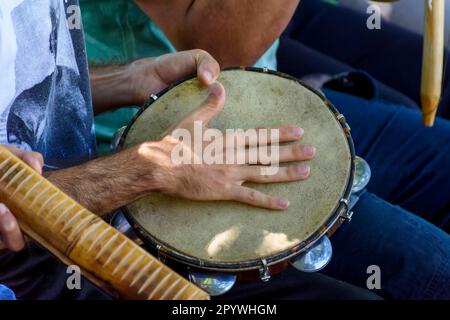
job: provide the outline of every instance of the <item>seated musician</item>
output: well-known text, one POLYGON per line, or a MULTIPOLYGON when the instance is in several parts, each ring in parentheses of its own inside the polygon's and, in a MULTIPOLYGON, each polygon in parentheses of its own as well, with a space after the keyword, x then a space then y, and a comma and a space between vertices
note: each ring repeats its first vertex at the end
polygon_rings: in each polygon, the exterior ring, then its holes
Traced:
MULTIPOLYGON (((405 106, 414 106, 417 94, 413 97, 410 92, 418 92, 419 75, 410 78, 407 71, 420 67, 420 57, 412 61, 408 53, 408 64, 401 62, 402 70, 386 68, 380 80, 387 81, 392 76, 396 83, 375 81, 364 73, 338 78, 325 84, 324 92, 346 117, 351 127, 357 153, 366 159, 372 168, 372 177, 367 193, 363 195, 354 209, 355 215, 351 223, 340 229, 332 239, 335 250, 334 257, 324 273, 362 287, 367 283, 366 267, 372 264, 378 264, 383 272, 382 296, 390 298, 414 299, 449 298, 450 271, 449 264, 450 198, 446 195, 450 172, 447 167, 450 151, 450 122, 439 118, 432 129, 422 127, 420 111, 405 106), (401 77, 409 79, 408 85, 397 86, 401 77)), ((141 30, 146 23, 151 33, 135 33, 136 46, 123 53, 119 48, 124 48, 117 35, 120 26, 115 26, 110 16, 99 14, 98 6, 115 6, 115 0, 107 4, 84 0, 82 5, 87 33, 88 56, 90 60, 99 63, 112 60, 125 61, 151 54, 199 47, 208 50, 217 58, 222 67, 258 64, 258 58, 262 55, 263 65, 300 77, 313 73, 333 74, 369 67, 370 63, 358 56, 354 57, 354 66, 350 67, 326 56, 330 40, 340 29, 328 24, 328 30, 317 29, 320 21, 328 19, 323 10, 313 9, 325 6, 330 15, 340 14, 339 24, 347 18, 343 16, 344 10, 314 0, 302 1, 291 23, 279 43, 277 39, 293 14, 298 1, 285 1, 282 5, 277 1, 247 1, 245 5, 238 1, 183 1, 171 2, 152 0, 135 1, 153 21, 146 20, 130 0, 121 10, 101 10, 102 13, 113 12, 133 22, 136 30, 141 30), (322 48, 322 54, 310 48, 298 49, 304 38, 322 48), (104 29, 95 29, 102 24, 110 27, 105 37, 104 29), (321 20, 309 18, 308 13, 317 15, 321 20), (321 30, 324 36, 318 36, 321 30)), ((103 127, 119 122, 126 124, 129 119, 105 113, 98 121, 103 127)), ((382 56, 378 47, 370 52, 381 61, 392 64, 391 56, 382 56)), ((340 45, 340 56, 346 55, 348 46, 340 45)), ((351 29, 360 30, 354 25, 359 21, 365 29, 365 21, 354 20, 351 29)), ((392 26, 383 21, 383 30, 393 30, 392 26)), ((389 40, 377 42, 382 49, 389 40)), ((418 49, 417 40, 412 45, 416 54, 418 49)), ((381 72, 383 65, 371 66, 381 72)), ((402 60, 401 56, 397 51, 396 60, 402 60)), ((347 41, 354 41, 350 36, 347 41)))
MULTIPOLYGON (((414 109, 418 109, 421 104, 420 97, 420 91, 422 68, 423 44, 423 36, 405 29, 388 21, 382 20, 380 24, 380 29, 371 29, 367 27, 368 20, 371 14, 367 14, 365 10, 361 12, 325 1, 303 0, 288 26, 280 38, 280 46, 277 54, 279 70, 286 70, 300 78, 307 75, 316 74, 324 74, 333 75, 363 70, 370 73, 376 85, 378 98, 387 101, 414 109), (305 59, 308 63, 302 63, 305 59)), ((450 92, 448 84, 448 77, 444 81, 444 90, 437 113, 443 118, 450 119, 450 92)), ((445 67, 445 76, 449 75, 450 67, 447 63, 445 67)), ((408 5, 412 7, 417 5, 403 0, 404 7, 408 5)), ((419 23, 415 19, 410 21, 411 25, 419 23)), ((403 10, 397 7, 393 10, 403 10)), ((373 0, 370 5, 377 3, 373 0)))
MULTIPOLYGON (((43 169, 44 174, 49 180, 92 212, 102 215, 122 206, 151 191, 158 191, 175 196, 199 200, 230 200, 279 211, 285 210, 289 204, 288 200, 274 195, 268 195, 243 187, 243 181, 256 179, 258 174, 245 165, 234 166, 232 171, 228 165, 209 166, 203 165, 174 165, 170 159, 170 151, 174 146, 173 138, 147 142, 108 157, 96 158, 93 115, 123 105, 141 105, 150 92, 157 92, 172 82, 196 71, 203 84, 209 86, 209 94, 194 112, 184 118, 179 124, 189 124, 196 120, 208 121, 221 112, 225 98, 224 88, 214 80, 219 76, 219 64, 203 50, 194 50, 161 56, 156 59, 149 58, 118 66, 104 66, 88 71, 81 27, 70 13, 78 1, 49 0, 45 1, 16 0, 0 2, 0 69, 2 73, 0 80, 0 142, 39 172, 43 169)), ((13 289, 19 299, 100 299, 108 297, 84 280, 80 290, 70 290, 66 285, 66 268, 42 249, 32 243, 26 244, 14 215, 5 205, 0 204, 0 283, 13 289)), ((373 293, 319 274, 312 275, 286 272, 272 280, 269 284, 259 284, 251 291, 249 286, 236 288, 242 292, 233 297, 252 296, 299 298, 317 298, 378 299, 373 293)), ((291 166, 270 178, 274 181, 294 181, 308 179, 309 168, 304 166, 291 166)), ((288 151, 295 152, 294 160, 311 159, 314 155, 313 149, 303 145, 299 148, 298 144, 290 146, 288 151)), ((283 127, 280 139, 296 141, 301 139, 302 130, 295 127, 283 127)))

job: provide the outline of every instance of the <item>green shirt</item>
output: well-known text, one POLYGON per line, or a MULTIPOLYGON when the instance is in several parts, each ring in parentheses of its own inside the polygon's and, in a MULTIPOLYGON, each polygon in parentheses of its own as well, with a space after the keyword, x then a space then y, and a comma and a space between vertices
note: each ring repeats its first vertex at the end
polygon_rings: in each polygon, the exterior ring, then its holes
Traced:
MULTIPOLYGON (((123 63, 145 57, 152 57, 177 51, 174 47, 154 22, 134 4, 133 0, 79 0, 82 13, 88 58, 91 64, 123 63)), ((122 108, 115 111, 102 114, 95 118, 96 132, 98 148, 99 153, 109 152, 111 139, 116 131, 121 127, 127 125, 139 108, 122 108)), ((276 53, 279 43, 278 39, 259 60, 255 65, 261 67, 267 67, 274 70, 277 68, 276 53)))

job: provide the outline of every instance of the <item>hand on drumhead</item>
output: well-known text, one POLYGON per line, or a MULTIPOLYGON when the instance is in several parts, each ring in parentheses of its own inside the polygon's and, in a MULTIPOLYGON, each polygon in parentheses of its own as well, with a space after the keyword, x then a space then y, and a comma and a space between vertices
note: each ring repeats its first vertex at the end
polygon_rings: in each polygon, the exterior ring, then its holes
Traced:
MULTIPOLYGON (((254 206, 277 210, 286 210, 289 206, 288 199, 262 193, 256 190, 243 186, 244 182, 263 183, 273 183, 297 181, 307 179, 310 173, 310 168, 306 165, 293 164, 277 168, 276 173, 270 174, 263 173, 268 164, 262 165, 263 160, 258 158, 258 149, 271 145, 270 138, 265 141, 259 140, 261 136, 257 135, 258 141, 248 146, 249 140, 243 140, 247 147, 239 148, 237 143, 233 150, 227 147, 227 133, 221 136, 222 149, 218 150, 215 159, 225 159, 227 152, 233 151, 236 158, 244 159, 244 163, 229 164, 205 163, 203 154, 198 155, 194 140, 189 142, 179 138, 178 131, 190 133, 189 137, 194 137, 195 126, 200 123, 205 129, 211 120, 222 111, 225 100, 225 90, 221 84, 216 83, 210 86, 209 94, 202 104, 177 123, 161 141, 145 143, 139 146, 138 152, 143 158, 151 161, 160 179, 159 186, 155 189, 170 195, 196 200, 226 200, 242 202, 254 206), (192 159, 190 163, 174 161, 174 150, 182 151, 184 159, 192 159), (256 157, 256 164, 250 165, 251 151, 256 157)), ((308 160, 314 158, 315 150, 311 145, 291 144, 278 147, 278 162, 283 163, 308 160)), ((302 138, 303 130, 289 125, 272 129, 278 130, 278 142, 295 142, 302 138)), ((236 138, 239 134, 234 133, 232 138, 236 138)), ((225 161, 219 163, 231 163, 225 161)))
POLYGON ((151 93, 157 93, 174 82, 190 75, 196 73, 201 83, 206 86, 210 85, 218 78, 220 71, 220 67, 218 63, 210 54, 203 50, 197 49, 193 50, 185 51, 163 55, 156 58, 146 58, 137 60, 130 65, 130 72, 133 86, 136 93, 138 104, 143 104, 151 93))
MULTIPOLYGON (((0 203, 0 250, 6 248, 12 251, 21 251, 25 246, 25 240, 20 230, 19 225, 13 214, 11 212, 3 203, 0 203)), ((42 173, 43 159, 40 153, 23 151, 12 146, 4 146, 6 148, 25 162, 37 172, 42 173)))

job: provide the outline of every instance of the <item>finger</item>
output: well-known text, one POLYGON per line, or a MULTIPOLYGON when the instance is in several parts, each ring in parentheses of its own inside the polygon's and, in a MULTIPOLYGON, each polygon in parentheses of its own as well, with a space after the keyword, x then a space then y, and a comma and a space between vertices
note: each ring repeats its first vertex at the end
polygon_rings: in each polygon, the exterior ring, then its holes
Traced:
POLYGON ((252 146, 265 145, 273 143, 281 143, 297 141, 303 137, 304 131, 302 128, 290 126, 280 126, 282 127, 266 128, 261 128, 251 129, 244 131, 237 131, 230 133, 225 134, 226 141, 230 141, 239 142, 239 145, 252 146))
POLYGON ((220 71, 220 67, 218 63, 210 54, 203 50, 199 49, 192 50, 184 51, 163 55, 158 57, 154 60, 154 63, 156 74, 163 83, 171 83, 196 72, 200 82, 204 85, 211 85, 218 78, 220 71))
POLYGON ((9 145, 5 145, 3 146, 22 160, 29 165, 35 170, 41 174, 42 172, 42 168, 44 164, 44 161, 42 156, 40 153, 31 151, 26 151, 19 149, 14 146, 9 145))
POLYGON ((221 84, 217 82, 210 86, 208 95, 201 105, 186 116, 177 126, 179 128, 191 128, 195 121, 200 121, 203 126, 207 126, 211 120, 219 114, 223 109, 225 101, 225 89, 221 84))
POLYGON ((293 144, 295 145, 281 146, 279 148, 279 162, 281 163, 285 162, 298 161, 311 160, 315 156, 316 150, 314 147, 308 144, 293 144))
MULTIPOLYGON (((0 250, 7 249, 6 245, 3 243, 1 233, 0 235, 0 250)), ((27 243, 31 242, 31 239, 22 233, 25 243, 27 243)))
POLYGON ((4 204, 0 204, 0 233, 2 237, 2 241, 7 248, 13 251, 19 251, 25 247, 25 241, 21 232, 17 221, 8 208, 4 204))
POLYGON ((197 75, 201 83, 208 86, 214 83, 217 79, 220 73, 220 67, 217 61, 207 52, 203 50, 191 50, 192 54, 194 58, 197 71, 197 75))
MULTIPOLYGON (((317 150, 312 146, 308 144, 294 144, 287 146, 282 146, 278 147, 278 156, 270 152, 270 160, 278 160, 278 163, 288 162, 295 161, 300 161, 311 160, 314 156, 317 150)), ((257 155, 261 156, 260 147, 247 149, 247 154, 246 158, 248 161, 252 160, 251 156, 253 155, 253 159, 257 155)), ((259 158, 257 163, 262 163, 259 158)), ((263 163, 266 165, 271 163, 263 163)))
POLYGON ((36 171, 40 174, 42 174, 42 168, 44 164, 43 158, 41 154, 40 153, 32 152, 27 152, 21 157, 23 161, 29 165, 36 171))
POLYGON ((239 168, 237 175, 240 180, 257 183, 273 183, 288 182, 299 181, 307 179, 310 175, 310 167, 307 165, 293 165, 295 166, 279 167, 257 166, 243 166, 239 168))
POLYGON ((258 164, 267 165, 272 165, 282 163, 297 161, 303 161, 310 160, 315 156, 316 150, 313 146, 307 144, 303 145, 299 144, 283 146, 278 146, 275 148, 272 146, 262 146, 246 148, 243 146, 232 149, 230 148, 223 151, 223 161, 227 163, 240 164, 249 164, 254 165, 258 164))
POLYGON ((256 190, 249 188, 241 186, 236 185, 231 191, 231 196, 230 200, 232 200, 247 204, 252 206, 270 209, 277 210, 286 210, 289 206, 289 202, 286 198, 270 196, 256 190))

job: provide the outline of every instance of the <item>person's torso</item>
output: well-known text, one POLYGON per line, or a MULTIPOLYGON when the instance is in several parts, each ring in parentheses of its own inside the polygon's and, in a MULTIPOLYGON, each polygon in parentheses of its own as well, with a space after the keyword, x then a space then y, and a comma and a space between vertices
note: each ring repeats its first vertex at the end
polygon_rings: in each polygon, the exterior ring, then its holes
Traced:
MULTIPOLYGON (((86 43, 89 62, 96 63, 114 62, 121 63, 145 57, 153 57, 168 53, 177 52, 175 48, 157 25, 143 12, 138 7, 132 0, 79 0, 81 5, 86 36, 86 43)), ((260 58, 254 66, 265 67, 276 70, 277 66, 276 53, 279 43, 277 39, 273 44, 260 58)))
MULTIPOLYGON (((123 63, 146 57, 154 57, 169 53, 177 52, 175 48, 157 25, 131 0, 79 0, 82 11, 86 43, 89 62, 94 64, 123 63)), ((106 153, 111 152, 110 144, 114 135, 120 127, 127 125, 137 111, 137 108, 123 108, 96 116, 95 123, 98 149, 99 153, 106 153)), ((279 44, 277 39, 258 61, 255 66, 277 70, 276 54, 279 44)))
POLYGON ((2 73, 0 81, 0 144, 11 144, 26 150, 33 150, 43 153, 47 169, 56 169, 81 163, 95 156, 95 144, 92 107, 80 11, 77 0, 9 0, 0 2, 0 69, 2 73))

